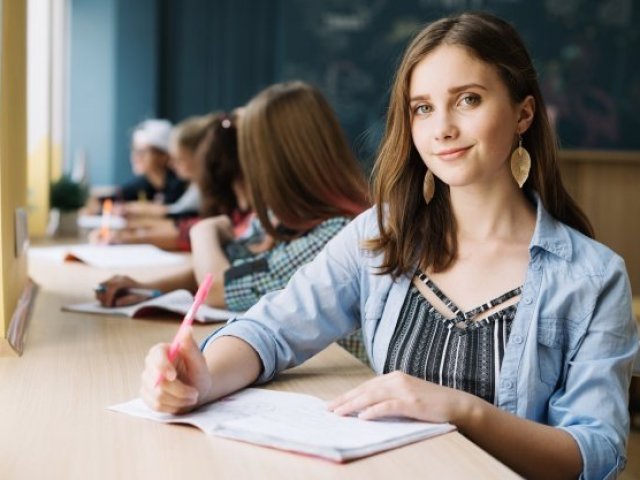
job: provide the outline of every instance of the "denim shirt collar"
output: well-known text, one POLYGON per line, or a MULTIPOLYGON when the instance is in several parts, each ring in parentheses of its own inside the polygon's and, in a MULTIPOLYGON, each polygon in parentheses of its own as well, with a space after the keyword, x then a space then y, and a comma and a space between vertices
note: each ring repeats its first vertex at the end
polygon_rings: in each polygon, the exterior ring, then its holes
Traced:
POLYGON ((548 213, 544 207, 540 198, 537 192, 533 192, 532 199, 537 209, 535 230, 529 246, 529 250, 532 254, 536 247, 547 251, 567 261, 571 261, 573 250, 570 235, 566 227, 548 213))

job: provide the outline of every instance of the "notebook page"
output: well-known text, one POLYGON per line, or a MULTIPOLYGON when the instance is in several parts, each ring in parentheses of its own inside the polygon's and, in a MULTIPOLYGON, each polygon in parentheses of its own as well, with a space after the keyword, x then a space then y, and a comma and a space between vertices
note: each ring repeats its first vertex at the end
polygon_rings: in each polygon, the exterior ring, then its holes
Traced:
MULTIPOLYGON (((193 295, 188 291, 183 289, 173 291, 158 297, 147 300, 133 305, 120 307, 107 307, 103 306, 97 301, 66 305, 62 307, 63 311, 112 315, 119 315, 131 317, 140 316, 145 316, 145 309, 152 308, 173 312, 180 316, 185 315, 191 306, 194 300, 193 295)), ((242 312, 233 312, 226 310, 210 307, 206 305, 201 305, 196 313, 195 320, 200 323, 208 323, 224 321, 239 315, 242 312)))
POLYGON ((287 392, 248 388, 186 415, 176 416, 157 413, 146 407, 140 399, 111 407, 115 411, 166 423, 187 423, 198 427, 207 433, 263 445, 326 457, 337 461, 373 453, 454 430, 451 424, 434 424, 401 420, 377 421, 366 421, 351 417, 340 417, 326 410, 325 402, 313 396, 287 392))
POLYGON ((291 449, 296 445, 301 447, 306 446, 305 452, 321 454, 327 449, 346 453, 351 450, 373 451, 394 445, 396 440, 424 438, 453 430, 450 424, 434 424, 399 419, 379 421, 365 421, 353 416, 342 417, 328 411, 323 401, 311 396, 296 394, 281 395, 277 403, 270 409, 266 409, 256 416, 250 417, 244 416, 223 424, 224 431, 243 432, 241 438, 248 439, 252 437, 273 438, 276 431, 278 439, 285 440, 291 449))
POLYGON ((193 297, 189 291, 185 290, 175 290, 159 297, 154 298, 132 305, 120 307, 107 307, 103 306, 97 301, 67 305, 61 307, 65 311, 88 313, 122 315, 132 317, 138 312, 142 310, 146 307, 151 307, 158 308, 183 315, 187 312, 193 302, 193 297))
POLYGON ((185 257, 164 251, 152 245, 140 244, 142 245, 83 245, 75 246, 69 249, 69 253, 74 257, 92 266, 100 268, 105 268, 126 267, 133 268, 145 266, 155 266, 153 267, 174 265, 185 263, 185 257))

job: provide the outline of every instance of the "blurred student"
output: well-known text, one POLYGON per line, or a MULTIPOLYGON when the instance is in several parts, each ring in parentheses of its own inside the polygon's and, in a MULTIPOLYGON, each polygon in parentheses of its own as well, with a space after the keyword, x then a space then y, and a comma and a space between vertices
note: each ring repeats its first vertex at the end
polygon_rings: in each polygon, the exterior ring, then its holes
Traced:
POLYGON ((300 81, 272 85, 254 97, 245 108, 240 120, 239 135, 239 151, 244 181, 254 210, 266 236, 263 252, 239 247, 234 240, 233 225, 228 215, 220 215, 202 220, 192 227, 190 234, 193 254, 193 273, 142 284, 128 277, 117 276, 105 282, 105 292, 96 295, 104 305, 121 305, 141 301, 141 297, 132 294, 119 296, 118 292, 128 287, 143 286, 166 291, 181 288, 194 289, 208 271, 215 278, 207 302, 211 306, 241 311, 251 307, 264 293, 283 288, 297 269, 314 258, 327 242, 368 206, 366 180, 328 103, 318 90, 300 81))
POLYGON ((186 184, 183 180, 179 179, 170 166, 169 143, 172 126, 168 120, 150 119, 142 122, 134 130, 132 138, 131 154, 130 158, 132 170, 136 176, 119 187, 115 199, 125 202, 138 201, 148 201, 161 204, 171 204, 177 201, 183 194, 186 188, 186 184))
MULTIPOLYGON (((255 306, 214 333, 199 347, 189 332, 184 335, 175 365, 168 358, 169 344, 158 344, 147 354, 141 393, 148 406, 163 412, 184 413, 251 384, 267 382, 283 370, 299 364, 349 332, 361 327, 371 363, 379 375, 333 400, 328 407, 338 415, 357 415, 364 420, 401 416, 432 422, 452 422, 465 436, 525 478, 615 479, 624 467, 626 441, 629 431, 628 392, 633 360, 638 350, 637 328, 631 310, 631 293, 623 259, 595 240, 589 222, 564 189, 558 172, 557 149, 531 59, 519 35, 507 22, 486 13, 467 13, 438 20, 418 33, 405 52, 391 91, 386 131, 375 167, 374 195, 377 205, 346 226, 313 261, 298 270, 284 289, 264 296, 255 306)), ((337 180, 343 177, 340 167, 327 170, 337 180)), ((309 109, 315 119, 319 110, 309 109)))
POLYGON ((83 209, 83 213, 89 215, 101 214, 102 204, 108 198, 116 203, 115 213, 119 215, 124 213, 124 203, 140 205, 149 210, 167 208, 163 205, 171 204, 179 200, 185 192, 186 183, 177 176, 170 166, 169 141, 172 128, 170 121, 159 119, 150 119, 142 122, 135 127, 131 139, 130 162, 135 177, 119 186, 106 195, 91 196, 83 209))
MULTIPOLYGON (((227 257, 234 259, 268 250, 273 244, 272 239, 263 230, 250 205, 249 195, 238 155, 238 140, 237 125, 244 108, 237 108, 232 113, 220 113, 215 128, 208 133, 199 152, 202 168, 198 184, 202 194, 201 218, 224 216, 229 218, 235 240, 226 245, 227 257)), ((185 239, 190 242, 190 238, 185 239)))
POLYGON ((168 215, 175 216, 195 216, 200 212, 201 198, 198 182, 201 172, 200 164, 196 158, 197 149, 206 135, 210 127, 217 118, 218 114, 213 113, 205 115, 189 117, 173 127, 169 140, 170 165, 181 180, 189 182, 189 186, 178 200, 170 204, 161 204, 145 202, 131 202, 124 205, 123 212, 124 216, 151 216, 164 217, 168 215))
MULTIPOLYGON (((237 234, 245 229, 251 216, 251 210, 244 190, 241 169, 237 153, 237 135, 234 117, 223 113, 215 113, 199 117, 192 117, 175 126, 171 139, 171 147, 173 162, 179 177, 192 181, 190 188, 197 192, 197 204, 179 200, 184 210, 182 213, 174 213, 169 219, 156 216, 173 212, 174 206, 155 205, 153 209, 149 209, 149 203, 127 204, 126 208, 143 216, 129 216, 127 229, 111 231, 106 243, 148 243, 170 250, 190 251, 189 229, 201 218, 217 215, 229 215, 237 234), (197 207, 196 215, 193 214, 193 207, 197 207)), ((94 243, 105 243, 96 230, 90 237, 94 243)))
MULTIPOLYGON (((208 216, 212 212, 202 211, 202 196, 200 192, 201 186, 205 186, 208 192, 228 188, 221 183, 227 178, 218 178, 207 175, 205 181, 212 181, 211 186, 202 182, 203 164, 210 154, 217 155, 220 150, 224 151, 225 147, 217 147, 216 143, 225 141, 224 136, 214 134, 220 127, 224 115, 211 113, 207 115, 190 117, 176 125, 170 135, 169 145, 173 167, 180 179, 190 182, 189 187, 177 201, 169 205, 147 202, 128 202, 120 209, 127 218, 127 228, 119 230, 111 230, 109 238, 105 238, 97 231, 91 233, 89 238, 92 243, 113 244, 149 243, 168 250, 190 250, 188 234, 189 229, 201 216, 208 216)), ((237 165, 236 170, 241 170, 234 151, 233 158, 225 157, 221 162, 228 162, 237 165)), ((208 210, 215 199, 207 199, 208 210)))

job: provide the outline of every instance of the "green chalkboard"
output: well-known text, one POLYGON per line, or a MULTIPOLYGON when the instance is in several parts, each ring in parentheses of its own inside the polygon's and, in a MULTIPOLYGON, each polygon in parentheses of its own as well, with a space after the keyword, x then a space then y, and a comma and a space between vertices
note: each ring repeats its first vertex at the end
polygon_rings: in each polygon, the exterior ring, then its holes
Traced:
POLYGON ((522 35, 534 60, 548 107, 555 124, 563 148, 634 150, 640 147, 640 2, 629 0, 486 0, 421 0, 409 1, 387 0, 279 0, 275 68, 276 80, 301 78, 315 84, 328 96, 361 157, 370 159, 375 151, 383 128, 389 88, 395 67, 404 48, 413 34, 431 20, 463 10, 483 10, 498 14, 513 24, 522 35))

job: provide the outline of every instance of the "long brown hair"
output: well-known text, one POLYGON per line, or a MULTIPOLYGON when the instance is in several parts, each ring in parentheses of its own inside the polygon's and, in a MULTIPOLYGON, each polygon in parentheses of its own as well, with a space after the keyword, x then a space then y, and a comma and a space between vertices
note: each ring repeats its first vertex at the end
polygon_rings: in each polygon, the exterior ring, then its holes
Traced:
POLYGON ((240 160, 254 210, 267 231, 276 238, 287 239, 292 237, 275 229, 269 218, 269 210, 275 215, 283 227, 299 232, 308 230, 327 219, 338 216, 353 217, 368 207, 366 179, 348 144, 344 134, 329 104, 317 89, 301 81, 294 81, 272 85, 259 93, 247 104, 240 119, 239 130, 239 148, 240 160))
POLYGON ((198 181, 202 199, 201 216, 206 217, 224 214, 230 216, 239 209, 238 201, 233 188, 234 182, 243 180, 238 153, 236 119, 234 114, 218 113, 212 114, 203 138, 196 151, 197 160, 200 164, 200 173, 198 181))
POLYGON ((441 44, 463 46, 473 55, 496 68, 514 103, 521 102, 530 94, 535 100, 536 110, 531 126, 522 136, 524 146, 530 153, 532 160, 530 175, 523 188, 529 193, 537 192, 545 208, 553 217, 591 237, 593 230, 587 218, 566 191, 560 178, 556 138, 549 122, 533 65, 523 42, 513 27, 504 20, 486 13, 465 13, 436 21, 418 33, 406 50, 396 74, 391 93, 385 134, 373 170, 373 197, 376 204, 380 235, 363 243, 366 249, 385 254, 380 270, 380 274, 391 274, 395 277, 412 271, 417 264, 439 271, 446 270, 457 257, 456 224, 450 201, 448 186, 436 179, 436 193, 427 207, 421 194, 426 167, 412 142, 409 103, 409 86, 412 73, 417 64, 441 44))
POLYGON ((170 144, 183 148, 193 153, 195 153, 202 140, 203 140, 210 126, 216 119, 218 114, 214 113, 210 113, 205 115, 189 117, 174 126, 171 132, 170 140, 170 144))

